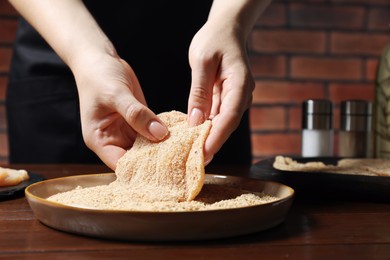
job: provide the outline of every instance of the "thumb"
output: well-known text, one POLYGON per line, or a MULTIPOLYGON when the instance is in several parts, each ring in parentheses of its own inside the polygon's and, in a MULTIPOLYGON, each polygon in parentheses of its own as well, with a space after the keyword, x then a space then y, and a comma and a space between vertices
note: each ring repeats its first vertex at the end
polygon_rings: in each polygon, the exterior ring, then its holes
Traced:
POLYGON ((121 62, 126 69, 128 73, 128 82, 130 82, 131 87, 127 88, 123 88, 122 94, 118 95, 117 102, 117 110, 134 130, 150 140, 157 141, 161 141, 168 133, 168 129, 160 119, 147 107, 145 98, 140 85, 138 79, 133 70, 127 62, 121 59, 121 62))
POLYGON ((130 94, 126 95, 121 95, 117 102, 117 109, 118 111, 126 121, 134 130, 150 140, 155 141, 160 141, 168 135, 168 130, 164 123, 147 107, 138 101, 135 97, 130 94))

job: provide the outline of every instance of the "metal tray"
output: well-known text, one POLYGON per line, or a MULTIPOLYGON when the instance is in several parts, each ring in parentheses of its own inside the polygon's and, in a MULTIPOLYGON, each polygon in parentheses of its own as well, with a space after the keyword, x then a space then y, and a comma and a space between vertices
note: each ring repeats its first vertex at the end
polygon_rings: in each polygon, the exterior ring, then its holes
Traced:
MULTIPOLYGON (((390 202, 390 177, 376 176, 368 176, 348 174, 317 172, 308 172, 286 171, 276 169, 272 166, 276 157, 271 157, 262 160, 254 164, 251 168, 250 173, 250 177, 265 180, 269 180, 279 182, 292 187, 296 192, 296 196, 310 196, 326 198, 347 199, 352 199, 372 201, 390 202)), ((310 158, 296 157, 291 158, 302 163, 314 161, 321 161, 327 164, 331 164, 336 165, 340 157, 312 157, 310 158)))
POLYGON ((28 180, 24 181, 19 184, 14 186, 0 187, 0 199, 7 199, 20 194, 24 194, 24 191, 26 187, 34 183, 44 180, 44 177, 38 174, 34 173, 28 172, 30 178, 28 180))

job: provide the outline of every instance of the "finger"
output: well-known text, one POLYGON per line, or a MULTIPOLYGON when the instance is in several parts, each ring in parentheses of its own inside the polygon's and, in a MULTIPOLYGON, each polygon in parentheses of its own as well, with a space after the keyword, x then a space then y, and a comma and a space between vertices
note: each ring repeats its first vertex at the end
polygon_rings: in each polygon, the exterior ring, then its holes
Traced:
POLYGON ((123 118, 119 113, 113 113, 109 115, 97 122, 97 127, 93 129, 92 135, 86 135, 86 138, 90 137, 90 143, 93 144, 93 147, 99 147, 104 146, 109 144, 112 145, 119 146, 125 149, 129 149, 134 141, 136 137, 137 133, 123 118))
POLYGON ((217 113, 212 119, 212 127, 209 135, 206 141, 204 152, 206 161, 211 161, 212 157, 217 153, 230 136, 238 127, 244 113, 250 105, 251 101, 251 94, 247 94, 242 88, 231 86, 241 86, 243 81, 231 78, 230 80, 226 80, 223 82, 224 86, 221 86, 220 91, 215 90, 214 97, 215 101, 220 103, 218 111, 214 111, 211 113, 217 113))
POLYGON ((215 85, 213 89, 212 106, 209 117, 211 119, 215 117, 215 116, 219 114, 221 103, 221 97, 222 87, 219 83, 218 85, 215 85))
POLYGON ((212 104, 213 88, 217 73, 218 69, 218 63, 212 59, 205 59, 205 60, 193 62, 191 65, 192 71, 192 78, 191 87, 188 104, 188 108, 189 122, 190 126, 194 126, 203 123, 209 116, 212 104))
POLYGON ((137 132, 149 139, 155 141, 159 141, 165 138, 168 133, 168 129, 150 109, 146 106, 147 104, 143 94, 137 78, 134 72, 127 62, 123 60, 120 61, 126 69, 128 73, 127 82, 130 82, 130 86, 136 86, 131 88, 131 92, 124 93, 120 95, 119 106, 118 112, 122 115, 131 127, 137 132))
POLYGON ((227 113, 225 114, 220 114, 212 120, 212 127, 210 131, 209 135, 206 140, 204 149, 205 161, 210 161, 213 157, 221 148, 226 141, 230 136, 237 128, 242 115, 237 113, 227 113))
POLYGON ((120 147, 113 145, 107 145, 98 150, 96 153, 101 160, 111 169, 115 172, 117 162, 126 152, 126 150, 120 147))
POLYGON ((136 99, 131 95, 120 95, 117 101, 117 110, 123 117, 130 126, 137 132, 150 140, 155 141, 160 141, 166 137, 168 133, 168 129, 160 119, 148 108, 142 104, 136 99))

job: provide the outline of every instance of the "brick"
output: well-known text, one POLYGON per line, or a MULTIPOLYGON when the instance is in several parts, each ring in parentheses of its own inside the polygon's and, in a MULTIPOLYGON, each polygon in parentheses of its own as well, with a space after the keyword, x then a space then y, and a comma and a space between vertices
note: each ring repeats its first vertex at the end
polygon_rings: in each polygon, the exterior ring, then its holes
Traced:
POLYGON ((0 101, 4 101, 5 99, 6 91, 7 87, 8 77, 4 75, 0 75, 0 101))
POLYGON ((252 131, 258 131, 271 130, 275 131, 288 130, 286 131, 292 130, 296 131, 301 129, 301 120, 302 114, 301 103, 292 106, 288 105, 281 105, 269 107, 252 107, 250 116, 251 120, 251 127, 252 131))
POLYGON ((0 158, 4 158, 8 157, 9 151, 8 141, 8 137, 6 133, 7 132, 0 132, 0 158))
POLYGON ((8 72, 11 60, 12 52, 12 48, 4 47, 0 47, 0 73, 6 73, 8 72))
POLYGON ((252 152, 253 156, 258 157, 265 157, 278 155, 283 154, 292 154, 299 155, 301 152, 301 135, 299 131, 295 133, 286 133, 288 134, 283 133, 265 134, 252 134, 252 152))
POLYGON ((390 39, 389 33, 375 33, 370 34, 362 33, 343 33, 335 32, 331 34, 331 52, 336 54, 363 55, 374 55, 378 56, 382 53, 385 46, 389 43, 390 39))
POLYGON ((330 99, 334 101, 332 102, 337 102, 339 103, 344 100, 353 99, 360 99, 372 101, 374 97, 374 90, 375 86, 374 83, 332 83, 330 84, 329 85, 329 91, 330 99))
POLYGON ((331 29, 362 29, 365 24, 365 11, 363 7, 359 6, 350 6, 328 5, 322 5, 314 3, 315 4, 292 4, 290 9, 289 22, 293 27, 318 28, 331 29))
POLYGON ((371 30, 385 31, 388 32, 390 28, 390 6, 386 8, 370 8, 370 9, 368 13, 368 29, 371 30))
POLYGON ((370 81, 374 81, 377 77, 377 73, 379 62, 379 58, 377 59, 368 59, 365 63, 365 79, 370 81))
POLYGON ((0 0, 0 15, 12 16, 16 16, 18 14, 17 12, 9 2, 10 1, 6 1, 2 0, 1 2, 0 0))
POLYGON ((288 129, 291 130, 300 130, 302 127, 302 107, 301 102, 300 104, 290 108, 288 111, 288 129))
POLYGON ((0 27, 0 43, 5 43, 12 44, 15 38, 17 28, 18 24, 17 19, 0 19, 1 26, 0 27))
POLYGON ((286 53, 324 53, 326 48, 325 33, 319 31, 291 30, 264 30, 256 29, 252 32, 251 43, 251 49, 257 52, 286 53))
POLYGON ((299 79, 315 79, 328 81, 329 80, 362 80, 362 60, 355 58, 338 58, 316 57, 293 57, 291 60, 291 77, 299 79))
POLYGON ((280 106, 275 107, 252 107, 250 110, 250 117, 251 129, 256 131, 260 130, 285 130, 286 125, 285 121, 286 117, 285 109, 280 106))
POLYGON ((271 3, 258 20, 256 24, 256 25, 263 26, 273 26, 273 27, 286 25, 287 21, 287 10, 286 5, 278 3, 271 3))
POLYGON ((302 82, 276 81, 263 81, 257 80, 255 89, 253 93, 253 103, 264 104, 286 103, 287 104, 298 104, 307 99, 314 98, 325 98, 325 93, 324 88, 322 83, 302 82))
POLYGON ((287 72, 287 60, 285 56, 277 55, 252 55, 249 57, 253 74, 256 77, 285 77, 287 72))

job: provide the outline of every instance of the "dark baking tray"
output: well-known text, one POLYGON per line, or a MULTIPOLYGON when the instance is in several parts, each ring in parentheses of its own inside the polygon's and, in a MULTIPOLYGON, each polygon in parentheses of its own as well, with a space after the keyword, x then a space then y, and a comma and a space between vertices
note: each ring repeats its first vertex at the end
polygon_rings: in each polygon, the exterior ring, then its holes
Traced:
MULTIPOLYGON (((251 167, 250 176, 254 178, 279 182, 292 187, 296 192, 297 196, 309 196, 325 198, 352 199, 371 201, 390 202, 390 177, 376 176, 367 176, 347 174, 312 172, 303 172, 278 170, 273 167, 275 157, 270 157, 262 160, 256 163, 251 167)), ((331 164, 336 165, 340 157, 290 157, 299 162, 321 161, 327 164, 331 164)))
POLYGON ((17 195, 24 194, 24 189, 31 184, 41 181, 45 179, 44 177, 38 174, 30 172, 28 172, 30 178, 28 180, 24 181, 19 184, 14 186, 0 187, 0 200, 10 198, 17 195))

